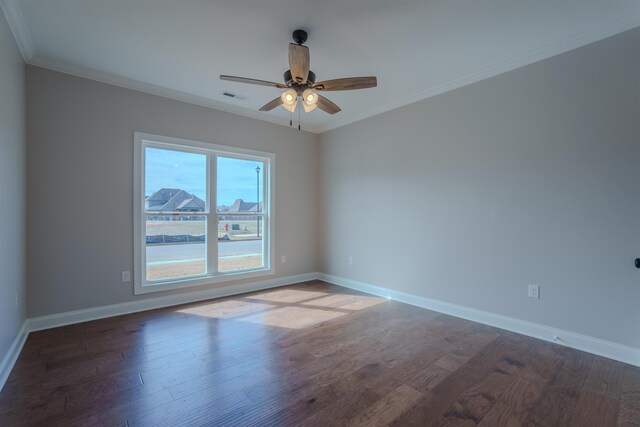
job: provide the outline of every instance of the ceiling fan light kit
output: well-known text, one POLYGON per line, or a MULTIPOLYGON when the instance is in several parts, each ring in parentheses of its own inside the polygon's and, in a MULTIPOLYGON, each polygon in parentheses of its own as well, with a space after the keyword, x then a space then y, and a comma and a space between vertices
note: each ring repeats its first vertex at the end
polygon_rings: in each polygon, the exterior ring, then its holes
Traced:
POLYGON ((289 89, 283 92, 282 92, 281 96, 282 106, 287 110, 293 113, 296 109, 298 93, 293 89, 289 89))
POLYGON ((338 91, 371 88, 378 86, 376 77, 352 77, 323 81, 316 83, 316 75, 309 69, 310 63, 309 48, 303 45, 307 39, 307 33, 303 30, 295 30, 292 36, 295 43, 289 43, 289 69, 284 74, 284 84, 248 78, 224 75, 219 76, 223 80, 273 87, 286 90, 280 96, 261 107, 259 111, 270 111, 280 105, 292 114, 296 109, 299 97, 305 112, 310 112, 316 108, 333 115, 341 110, 338 106, 326 98, 318 94, 317 91, 338 91))
POLYGON ((318 94, 310 89, 305 89, 302 94, 302 101, 305 112, 311 112, 316 108, 318 99, 318 94))

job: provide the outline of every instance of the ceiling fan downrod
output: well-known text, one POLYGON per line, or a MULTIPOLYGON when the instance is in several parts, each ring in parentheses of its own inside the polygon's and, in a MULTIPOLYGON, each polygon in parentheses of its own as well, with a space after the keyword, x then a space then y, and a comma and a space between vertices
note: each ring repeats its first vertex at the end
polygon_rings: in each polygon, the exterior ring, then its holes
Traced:
POLYGON ((308 35, 306 31, 300 29, 296 29, 292 34, 292 37, 295 43, 299 45, 301 45, 305 43, 307 39, 308 35))

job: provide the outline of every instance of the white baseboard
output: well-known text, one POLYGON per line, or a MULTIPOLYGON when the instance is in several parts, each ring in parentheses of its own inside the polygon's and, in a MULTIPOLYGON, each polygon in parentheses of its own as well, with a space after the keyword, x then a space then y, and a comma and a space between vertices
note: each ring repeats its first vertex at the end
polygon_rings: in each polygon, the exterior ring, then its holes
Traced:
POLYGON ((263 280, 180 294, 147 298, 129 302, 98 307, 26 319, 22 327, 0 365, 0 392, 16 362, 29 333, 42 330, 99 319, 177 305, 234 295, 293 284, 317 279, 318 273, 310 273, 263 280))
POLYGON ((395 300, 412 305, 510 331, 524 335, 556 343, 636 366, 640 366, 640 349, 544 325, 497 314, 431 299, 368 284, 340 277, 322 273, 318 273, 317 278, 326 282, 367 293, 395 300))
POLYGON ((126 314, 239 294, 293 284, 317 279, 340 286, 383 297, 446 314, 560 344, 640 367, 640 349, 548 326, 483 311, 414 295, 322 273, 308 273, 299 275, 277 278, 181 294, 148 298, 135 301, 27 319, 23 324, 12 345, 0 364, 0 392, 4 385, 15 363, 30 332, 126 314))
POLYGON ((27 319, 27 330, 31 332, 110 317, 166 307, 245 293, 317 279, 317 272, 269 279, 247 283, 224 286, 217 288, 172 295, 147 298, 134 301, 79 310, 27 319))
POLYGON ((27 325, 27 321, 25 321, 20 329, 8 351, 0 363, 0 391, 1 391, 8 378, 10 373, 14 366, 23 347, 28 335, 27 325))

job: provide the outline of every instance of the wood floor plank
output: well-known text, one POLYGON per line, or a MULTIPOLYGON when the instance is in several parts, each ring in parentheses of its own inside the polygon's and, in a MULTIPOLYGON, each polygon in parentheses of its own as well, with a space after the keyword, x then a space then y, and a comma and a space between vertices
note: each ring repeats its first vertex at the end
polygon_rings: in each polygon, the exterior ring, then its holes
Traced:
POLYGON ((618 419, 618 426, 623 427, 640 426, 640 369, 638 368, 628 366, 625 370, 621 394, 618 419))
POLYGON ((616 425, 617 419, 619 401, 608 397, 604 394, 592 392, 584 389, 581 393, 569 425, 577 427, 592 427, 616 425))
MULTIPOLYGON (((353 414, 360 413, 380 399, 380 395, 366 388, 364 389, 356 390, 348 396, 343 396, 337 399, 328 406, 298 424, 299 426, 310 427, 327 427, 327 420, 331 420, 331 423, 335 425, 344 425, 352 418, 353 414)), ((354 381, 353 385, 358 385, 354 381)))
POLYGON ((518 378, 514 375, 502 372, 498 370, 494 370, 481 381, 461 393, 458 397, 457 401, 444 413, 443 418, 439 423, 440 426, 455 425, 477 425, 490 410, 498 400, 507 387, 518 378))
POLYGON ((570 421, 574 414, 584 384, 594 358, 586 353, 568 349, 567 356, 561 365, 553 379, 549 382, 543 393, 543 397, 532 410, 526 421, 526 425, 534 426, 553 425, 569 425, 570 421))
POLYGON ((404 383, 406 383, 414 377, 421 371, 435 364, 436 361, 440 359, 443 353, 439 348, 429 348, 419 354, 421 355, 417 358, 394 366, 377 376, 371 376, 367 379, 362 379, 361 384, 381 395, 384 395, 404 383))
POLYGON ((514 382, 510 384, 495 404, 481 420, 477 427, 522 426, 535 403, 539 400, 545 385, 545 381, 532 381, 526 378, 519 376, 514 382))
POLYGON ((347 422, 347 426, 352 427, 363 427, 386 426, 405 412, 412 407, 412 405, 422 398, 424 394, 407 385, 403 384, 396 388, 362 412, 347 422))
POLYGON ((417 373, 414 377, 410 378, 406 383, 410 386, 420 391, 425 392, 430 391, 453 372, 438 366, 435 363, 417 373))
POLYGON ((253 427, 261 427, 291 425, 296 425, 310 417, 317 412, 329 406, 333 402, 337 401, 340 397, 332 387, 322 387, 293 401, 285 406, 266 415, 258 417, 249 425, 253 427))
POLYGON ((623 365, 612 360, 601 357, 595 357, 590 371, 585 382, 585 389, 595 393, 605 395, 610 399, 619 400, 622 389, 622 384, 625 370, 623 365))
POLYGON ((432 394, 417 403, 412 410, 393 422, 392 425, 403 426, 419 426, 438 425, 446 410, 454 404, 460 394, 479 382, 495 369, 497 365, 507 354, 516 352, 518 348, 514 342, 498 337, 472 358, 465 364, 459 368, 432 389, 432 394))

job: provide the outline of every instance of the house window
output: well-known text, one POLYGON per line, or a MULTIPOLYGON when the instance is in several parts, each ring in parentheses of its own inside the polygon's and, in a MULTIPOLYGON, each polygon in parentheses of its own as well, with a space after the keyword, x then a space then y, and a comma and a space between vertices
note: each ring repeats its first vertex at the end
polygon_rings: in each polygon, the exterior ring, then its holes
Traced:
POLYGON ((135 133, 134 209, 135 257, 134 289, 136 294, 201 285, 265 275, 273 273, 271 254, 273 249, 271 206, 273 192, 271 174, 275 156, 271 154, 147 134, 135 133))

